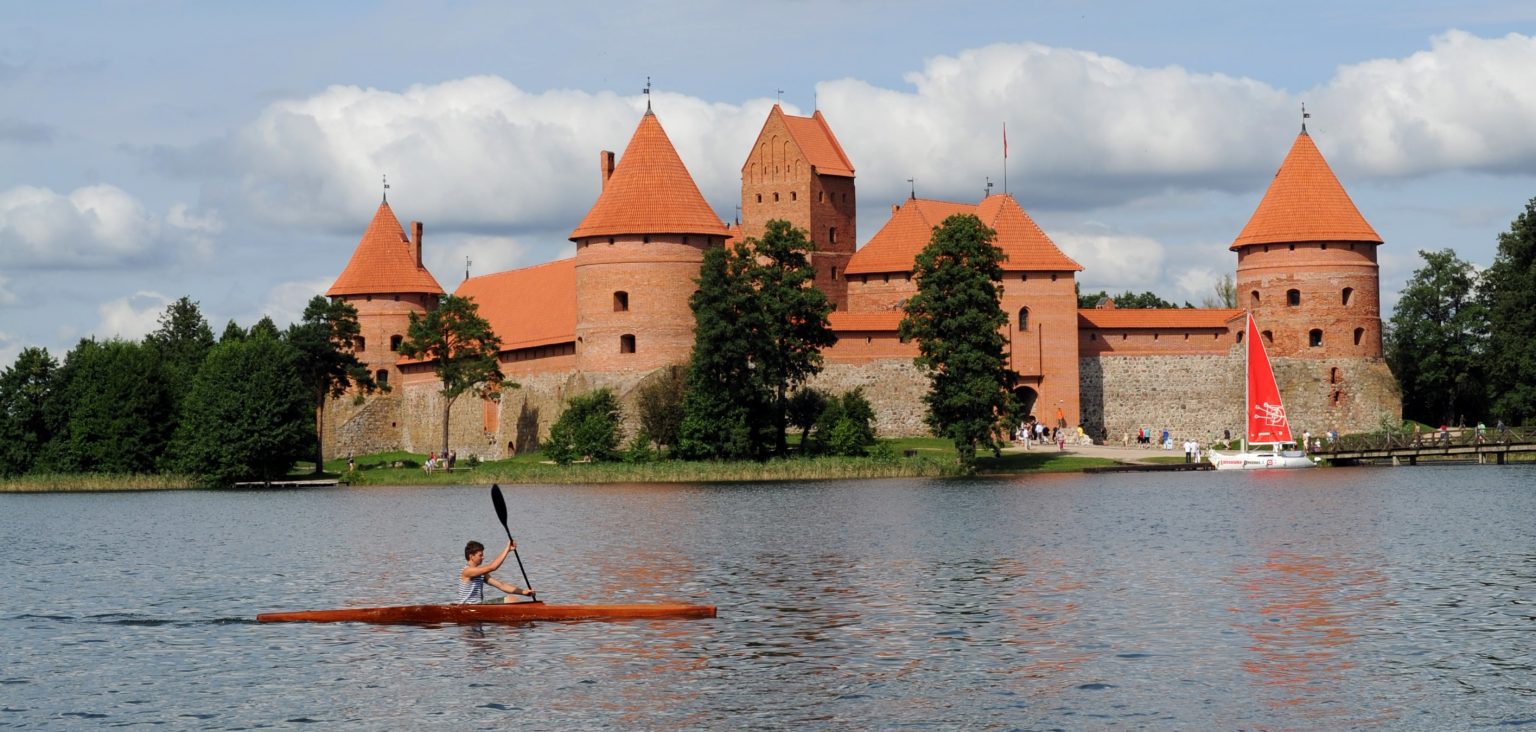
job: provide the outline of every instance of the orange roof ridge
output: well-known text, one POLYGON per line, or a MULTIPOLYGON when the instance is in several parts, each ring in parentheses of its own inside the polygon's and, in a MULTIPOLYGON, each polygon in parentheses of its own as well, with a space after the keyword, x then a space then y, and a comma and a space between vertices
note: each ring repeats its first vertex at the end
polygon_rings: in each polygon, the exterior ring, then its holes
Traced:
POLYGON ((702 195, 655 115, 648 111, 643 117, 596 202, 569 238, 574 241, 585 237, 642 234, 695 234, 726 236, 726 228, 702 195))
POLYGON ((777 103, 773 111, 782 115, 787 128, 809 163, 819 174, 854 177, 854 168, 819 109, 810 117, 800 117, 784 114, 777 103))
POLYGON ((881 229, 850 260, 845 270, 847 274, 862 274, 913 271, 917 254, 931 241, 933 230, 950 216, 957 214, 974 214, 997 233, 994 243, 1008 256, 1001 266, 1008 271, 1082 271, 1083 267, 1060 250, 1010 195, 993 195, 976 205, 921 198, 911 198, 904 202, 881 229))
POLYGON ((1308 134, 1304 130, 1298 136, 1252 216, 1231 246, 1233 252, 1246 245, 1316 241, 1346 241, 1382 243, 1382 239, 1360 213, 1308 134))
POLYGON ((419 264, 419 254, 407 236, 387 203, 381 203, 361 238, 347 265, 326 294, 329 298, 344 295, 425 293, 441 295, 445 292, 428 270, 419 264))
POLYGON ((574 258, 569 257, 532 266, 474 277, 462 282, 454 294, 463 297, 473 297, 478 306, 480 315, 490 323, 494 332, 501 338, 503 351, 575 341, 576 310, 574 258))

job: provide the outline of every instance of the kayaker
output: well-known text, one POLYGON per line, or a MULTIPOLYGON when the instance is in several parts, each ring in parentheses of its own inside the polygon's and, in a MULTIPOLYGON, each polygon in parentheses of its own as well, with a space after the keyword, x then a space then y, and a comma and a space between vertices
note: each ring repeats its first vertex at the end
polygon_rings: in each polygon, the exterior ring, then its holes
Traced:
POLYGON ((515 550, 515 541, 510 541, 504 550, 490 564, 482 566, 485 555, 484 545, 476 541, 469 541, 465 547, 466 566, 461 570, 457 600, 457 604, 478 604, 484 602, 484 586, 488 584, 509 594, 503 602, 513 602, 512 595, 533 596, 533 588, 522 588, 503 583, 490 575, 499 568, 510 553, 515 550))

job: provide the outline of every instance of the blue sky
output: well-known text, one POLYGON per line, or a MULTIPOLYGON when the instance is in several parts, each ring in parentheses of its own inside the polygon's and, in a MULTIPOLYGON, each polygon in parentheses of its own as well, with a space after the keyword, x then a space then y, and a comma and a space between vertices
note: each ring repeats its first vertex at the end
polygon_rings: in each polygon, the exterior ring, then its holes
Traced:
POLYGON ((81 336, 142 336, 170 299, 190 295, 218 331, 230 318, 247 326, 266 313, 285 324, 339 273, 373 211, 386 173, 396 214, 426 223, 426 263, 448 290, 457 285, 469 256, 475 275, 570 256, 568 235, 597 196, 597 151, 622 151, 645 103, 638 91, 653 78, 657 114, 721 218, 733 218, 741 163, 772 102, 804 115, 819 105, 858 168, 861 242, 874 235, 914 177, 919 196, 974 202, 990 178, 1001 187, 1001 128, 1009 126, 1009 188, 1058 244, 1085 265, 1084 289, 1147 290, 1198 304, 1235 261, 1228 250, 1297 133, 1302 101, 1314 113, 1308 128, 1366 217, 1382 235, 1383 299, 1390 308, 1422 249, 1450 248, 1481 266, 1492 261, 1497 237, 1536 190, 1536 7, 1520 3, 1059 3, 993 2, 575 3, 533 7, 506 3, 119 2, 7 3, 0 11, 0 212, 0 364, 29 344, 63 355, 81 336))

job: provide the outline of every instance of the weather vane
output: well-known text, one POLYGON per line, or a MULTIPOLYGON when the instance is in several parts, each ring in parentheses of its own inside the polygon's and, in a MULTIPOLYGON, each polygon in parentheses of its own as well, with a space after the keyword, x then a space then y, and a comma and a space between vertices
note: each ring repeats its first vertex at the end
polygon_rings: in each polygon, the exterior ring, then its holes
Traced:
POLYGON ((785 91, 781 89, 776 89, 777 99, 778 102, 782 103, 782 95, 785 91))
POLYGON ((647 76, 647 81, 642 93, 646 95, 647 109, 648 114, 651 110, 651 90, 652 86, 651 81, 651 77, 647 76))
POLYGON ((466 254, 465 263, 465 280, 470 279, 470 268, 472 261, 470 257, 466 254))
POLYGON ((915 200, 915 178, 909 178, 905 180, 909 183, 910 189, 910 198, 915 200))
POLYGON ((387 203, 387 192, 390 187, 387 181, 387 174, 383 174, 383 187, 382 202, 387 203))
POLYGON ((985 186, 984 197, 988 197, 991 195, 991 191, 993 187, 993 184, 990 180, 990 176, 986 176, 986 181, 985 186))
POLYGON ((1301 105, 1302 111, 1302 132, 1305 133, 1306 131, 1306 119, 1310 118, 1310 114, 1306 112, 1305 104, 1304 101, 1301 105))

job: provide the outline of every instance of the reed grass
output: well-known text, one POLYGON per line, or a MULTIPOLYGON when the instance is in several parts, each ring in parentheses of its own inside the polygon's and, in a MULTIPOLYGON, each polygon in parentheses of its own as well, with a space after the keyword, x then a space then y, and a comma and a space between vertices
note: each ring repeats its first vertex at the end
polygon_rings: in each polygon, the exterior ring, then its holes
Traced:
POLYGON ((0 479, 0 492, 18 493, 33 492, 94 492, 117 491, 180 490, 195 488, 197 484, 190 476, 175 474, 115 474, 82 473, 78 474, 32 474, 0 479))

